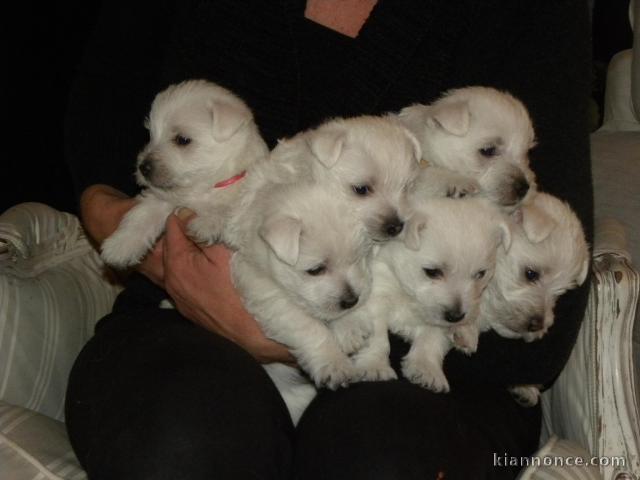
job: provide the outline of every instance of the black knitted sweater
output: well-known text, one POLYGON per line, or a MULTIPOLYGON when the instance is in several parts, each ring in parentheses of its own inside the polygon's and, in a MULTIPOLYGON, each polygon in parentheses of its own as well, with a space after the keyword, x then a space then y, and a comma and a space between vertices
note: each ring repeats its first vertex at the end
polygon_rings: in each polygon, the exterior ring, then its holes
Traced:
MULTIPOLYGON (((66 154, 78 193, 92 183, 108 183, 132 195, 136 192, 132 173, 136 155, 148 138, 142 122, 156 93, 170 84, 189 78, 207 78, 227 87, 247 101, 267 142, 273 147, 278 138, 289 136, 331 117, 394 111, 414 102, 430 102, 447 89, 471 85, 486 85, 509 91, 522 100, 530 110, 539 143, 530 158, 541 189, 567 200, 581 217, 590 241, 592 237, 592 192, 588 138, 587 107, 591 84, 589 23, 586 2, 575 0, 380 0, 356 40, 348 38, 304 19, 304 0, 185 0, 181 1, 157 0, 132 2, 106 1, 72 89, 65 127, 66 154)), ((529 343, 501 338, 490 332, 483 335, 478 353, 469 359, 452 351, 444 366, 452 384, 471 381, 502 385, 528 383, 549 384, 564 366, 579 330, 589 289, 586 285, 563 296, 556 309, 556 324, 542 341, 529 343)))

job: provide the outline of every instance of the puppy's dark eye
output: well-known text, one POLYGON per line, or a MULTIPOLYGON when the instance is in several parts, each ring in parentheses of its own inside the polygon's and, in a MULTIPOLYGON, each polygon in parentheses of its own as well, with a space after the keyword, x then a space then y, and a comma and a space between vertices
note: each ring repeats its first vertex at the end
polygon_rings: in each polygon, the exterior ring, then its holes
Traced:
POLYGON ((326 266, 322 265, 317 266, 310 269, 306 270, 306 273, 312 276, 316 276, 320 275, 326 271, 326 266))
POLYGON ((496 156, 498 152, 496 147, 494 146, 488 146, 479 149, 479 153, 483 156, 488 158, 496 156))
POLYGON ((483 278, 486 274, 486 270, 481 270, 475 273, 474 278, 478 280, 483 278))
POLYGON ((438 279, 443 277, 443 271, 440 269, 436 268, 430 269, 432 268, 423 268, 423 270, 426 276, 432 279, 438 279))
POLYGON ((173 140, 176 145, 181 146, 185 146, 190 144, 191 143, 191 139, 182 135, 179 134, 175 136, 173 140))
POLYGON ((355 194, 361 196, 365 196, 370 194, 373 193, 373 192, 372 188, 368 185, 353 185, 352 188, 355 194))
POLYGON ((525 277, 527 281, 531 283, 535 282, 539 279, 540 275, 539 272, 536 271, 530 268, 526 268, 524 272, 525 277))

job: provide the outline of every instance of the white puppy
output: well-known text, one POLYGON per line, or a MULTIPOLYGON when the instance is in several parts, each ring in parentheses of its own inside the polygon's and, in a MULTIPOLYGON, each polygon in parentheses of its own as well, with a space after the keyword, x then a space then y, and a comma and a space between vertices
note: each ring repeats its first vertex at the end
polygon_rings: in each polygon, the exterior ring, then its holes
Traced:
POLYGON ((542 338, 554 321, 554 309, 557 298, 565 292, 582 284, 586 279, 589 268, 589 250, 580 221, 568 204, 548 194, 540 193, 533 198, 532 204, 523 206, 514 216, 512 247, 507 254, 499 255, 495 276, 484 295, 481 307, 481 321, 504 337, 521 338, 528 342, 542 338))
POLYGON ((521 102, 509 94, 492 88, 476 86, 451 90, 431 105, 417 104, 404 108, 397 117, 415 134, 421 144, 423 158, 431 166, 421 171, 418 188, 426 196, 463 196, 477 191, 505 209, 509 210, 526 201, 535 189, 535 177, 529 166, 528 152, 535 145, 534 130, 527 110, 521 102))
MULTIPOLYGON (((456 200, 441 198, 415 205, 415 212, 407 224, 404 241, 392 241, 382 246, 374 260, 372 269, 374 277, 371 299, 361 310, 362 317, 370 316, 374 323, 374 333, 369 337, 367 346, 355 354, 354 361, 368 379, 394 378, 388 367, 389 346, 386 328, 412 342, 411 350, 403 360, 403 373, 407 379, 435 391, 449 391, 449 385, 442 369, 443 358, 451 347, 454 330, 467 326, 474 330, 481 294, 494 274, 497 247, 510 248, 510 232, 507 221, 497 208, 485 199, 475 198, 456 200)), ((471 354, 477 346, 473 338, 465 347, 471 354)))
MULTIPOLYGON (((408 213, 407 193, 417 173, 419 161, 421 157, 420 148, 414 136, 393 117, 362 116, 348 119, 339 118, 331 120, 314 129, 303 132, 289 139, 281 141, 271 153, 268 161, 255 168, 248 177, 242 204, 238 209, 244 211, 254 204, 254 195, 270 186, 277 189, 280 185, 306 181, 320 184, 334 194, 349 201, 350 207, 361 220, 374 240, 385 241, 401 233, 408 213)), ((244 232, 250 230, 247 225, 248 217, 239 212, 238 221, 233 228, 228 241, 233 245, 244 232)))
MULTIPOLYGON (((527 342, 542 338, 554 322, 554 307, 559 296, 583 283, 588 275, 590 254, 581 223, 568 204, 548 194, 538 193, 529 205, 525 205, 515 214, 511 248, 508 253, 498 255, 496 274, 483 295, 478 322, 481 330, 494 329, 499 335, 509 338, 520 338, 527 342)), ((531 386, 519 386, 511 390, 526 404, 534 404, 538 402, 539 390, 531 386)))
MULTIPOLYGON (((346 384, 357 377, 356 370, 348 356, 350 346, 343 348, 338 337, 332 332, 332 326, 348 312, 364 303, 369 296, 371 280, 369 262, 372 243, 363 226, 346 200, 316 183, 299 183, 264 189, 258 193, 252 208, 246 211, 252 230, 245 235, 232 259, 232 276, 247 309, 257 320, 267 336, 287 346, 316 386, 324 386, 333 389, 346 384)), ((302 388, 303 399, 297 399, 294 391, 289 397, 282 387, 300 384, 300 376, 292 375, 292 379, 278 378, 278 371, 287 375, 286 366, 268 367, 290 408, 295 421, 309 400, 309 388, 302 388)))
POLYGON ((129 267, 139 262, 162 233, 167 216, 177 207, 188 207, 198 214, 189 226, 191 233, 198 241, 212 243, 219 239, 232 207, 238 200, 241 182, 247 169, 268 155, 268 150, 254 122, 252 113, 243 101, 224 88, 203 80, 190 80, 171 86, 156 96, 152 104, 147 126, 150 132, 150 140, 137 158, 136 181, 145 189, 137 198, 138 204, 126 214, 118 228, 102 245, 102 259, 116 267, 129 267))

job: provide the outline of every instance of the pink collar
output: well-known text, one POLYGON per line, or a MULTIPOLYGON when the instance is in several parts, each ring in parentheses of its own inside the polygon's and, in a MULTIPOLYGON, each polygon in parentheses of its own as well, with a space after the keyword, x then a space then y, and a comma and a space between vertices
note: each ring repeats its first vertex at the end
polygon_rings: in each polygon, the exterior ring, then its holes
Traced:
POLYGON ((231 185, 241 180, 245 177, 246 173, 246 171, 242 171, 242 172, 225 180, 219 182, 214 185, 214 188, 223 188, 231 185))

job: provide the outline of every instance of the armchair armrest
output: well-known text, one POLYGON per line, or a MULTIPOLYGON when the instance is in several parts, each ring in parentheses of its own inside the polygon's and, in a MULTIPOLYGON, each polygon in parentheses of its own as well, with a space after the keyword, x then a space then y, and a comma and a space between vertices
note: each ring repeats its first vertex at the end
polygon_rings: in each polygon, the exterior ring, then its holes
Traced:
POLYGON ((101 259, 88 242, 79 221, 75 216, 57 211, 45 205, 36 203, 24 203, 11 208, 0 215, 0 400, 37 411, 57 419, 62 419, 68 373, 77 354, 92 333, 96 321, 110 311, 120 287, 108 279, 101 259))
POLYGON ((633 364, 632 335, 640 285, 640 276, 630 263, 630 256, 624 249, 622 227, 618 222, 608 220, 596 225, 596 244, 594 250, 591 290, 588 306, 578 339, 567 365, 553 386, 542 395, 543 429, 547 435, 554 435, 571 440, 585 448, 595 457, 624 457, 622 466, 618 460, 599 465, 605 480, 633 478, 640 472, 640 419, 637 386, 633 364))

